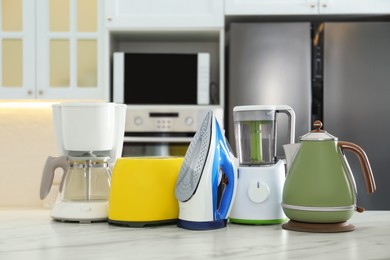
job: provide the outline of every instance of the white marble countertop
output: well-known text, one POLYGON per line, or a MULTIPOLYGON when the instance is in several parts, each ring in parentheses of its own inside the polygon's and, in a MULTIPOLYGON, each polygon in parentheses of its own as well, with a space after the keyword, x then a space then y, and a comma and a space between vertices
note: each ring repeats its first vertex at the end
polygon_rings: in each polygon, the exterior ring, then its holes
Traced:
POLYGON ((56 222, 51 219, 49 210, 23 209, 0 209, 0 260, 17 259, 41 260, 50 259, 180 259, 299 259, 390 259, 390 211, 367 211, 363 213, 355 213, 349 222, 357 227, 354 231, 341 233, 308 233, 285 230, 279 225, 260 226, 244 225, 228 223, 227 228, 203 231, 195 231, 182 229, 174 225, 134 228, 111 225, 105 222, 86 224, 56 222))

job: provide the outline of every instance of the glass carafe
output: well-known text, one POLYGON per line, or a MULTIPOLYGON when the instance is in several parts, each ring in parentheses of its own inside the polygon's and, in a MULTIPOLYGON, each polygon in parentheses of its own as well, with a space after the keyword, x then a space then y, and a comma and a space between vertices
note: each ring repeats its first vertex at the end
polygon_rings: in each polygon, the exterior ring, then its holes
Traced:
POLYGON ((62 201, 73 202, 81 202, 108 201, 111 177, 111 172, 107 162, 108 158, 85 158, 69 157, 70 166, 65 176, 62 188, 61 197, 62 201))

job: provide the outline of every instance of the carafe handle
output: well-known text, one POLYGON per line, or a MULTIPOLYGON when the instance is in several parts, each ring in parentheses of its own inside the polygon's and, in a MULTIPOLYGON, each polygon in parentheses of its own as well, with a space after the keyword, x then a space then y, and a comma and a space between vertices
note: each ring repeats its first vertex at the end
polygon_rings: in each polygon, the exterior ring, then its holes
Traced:
POLYGON ((49 193, 53 182, 55 170, 58 168, 62 168, 64 172, 60 186, 60 191, 62 190, 62 186, 64 177, 69 167, 69 163, 66 156, 62 156, 56 157, 49 156, 46 161, 43 171, 41 182, 40 191, 40 199, 42 200, 46 198, 46 197, 49 193))
POLYGON ((376 190, 376 186, 372 172, 372 170, 366 154, 363 149, 359 146, 353 143, 343 141, 339 141, 338 143, 338 147, 340 147, 341 151, 344 152, 344 150, 348 150, 352 152, 358 157, 360 164, 361 167, 363 171, 366 184, 366 189, 368 193, 372 193, 376 190))

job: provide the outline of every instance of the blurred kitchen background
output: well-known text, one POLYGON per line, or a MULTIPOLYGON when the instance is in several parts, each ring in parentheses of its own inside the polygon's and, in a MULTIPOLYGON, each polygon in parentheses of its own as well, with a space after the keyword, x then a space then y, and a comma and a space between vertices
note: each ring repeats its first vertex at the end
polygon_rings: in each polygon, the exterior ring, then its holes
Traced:
MULTIPOLYGON (((163 3, 156 0, 141 1, 129 0, 106 1, 102 0, 0 0, 0 166, 0 207, 49 207, 56 197, 56 188, 45 202, 39 199, 39 189, 43 165, 48 155, 58 155, 51 113, 51 103, 67 100, 94 100, 113 101, 115 97, 114 68, 114 52, 182 54, 209 53, 209 97, 200 103, 192 100, 185 104, 128 104, 131 111, 162 111, 175 122, 177 114, 188 109, 199 116, 209 109, 222 111, 220 121, 233 148, 235 144, 231 111, 235 105, 268 104, 286 104, 291 106, 297 114, 296 139, 312 129, 312 122, 317 119, 323 120, 325 130, 342 140, 358 144, 366 151, 376 180, 377 190, 374 194, 366 194, 363 174, 354 155, 347 155, 358 187, 358 205, 369 209, 390 209, 390 191, 386 188, 390 182, 387 163, 390 159, 387 136, 390 89, 390 2, 385 0, 350 0, 330 1, 323 0, 271 1, 205 0, 191 1, 169 0, 163 3)), ((142 153, 145 147, 157 154, 182 153, 195 130, 181 127, 178 131, 128 130, 126 151, 142 153)), ((60 172, 55 180, 58 188, 60 172)), ((284 142, 282 132, 279 141, 284 142)), ((202 120, 194 116, 196 122, 202 120)))

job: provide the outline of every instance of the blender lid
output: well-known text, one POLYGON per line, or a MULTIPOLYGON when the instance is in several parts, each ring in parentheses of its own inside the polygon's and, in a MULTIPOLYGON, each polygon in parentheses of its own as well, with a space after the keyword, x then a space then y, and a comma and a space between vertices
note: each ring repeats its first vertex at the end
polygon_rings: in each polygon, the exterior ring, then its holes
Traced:
POLYGON ((250 105, 248 106, 238 106, 234 107, 233 112, 233 119, 235 123, 239 122, 248 121, 271 121, 275 120, 275 116, 276 106, 272 105, 250 105))
POLYGON ((274 105, 246 105, 244 106, 237 106, 233 108, 233 110, 234 112, 247 111, 267 110, 275 110, 276 108, 276 106, 274 105))
POLYGON ((322 125, 323 125, 321 121, 317 120, 313 123, 313 125, 315 129, 304 135, 299 138, 300 141, 336 141, 339 139, 338 138, 321 129, 322 125))

